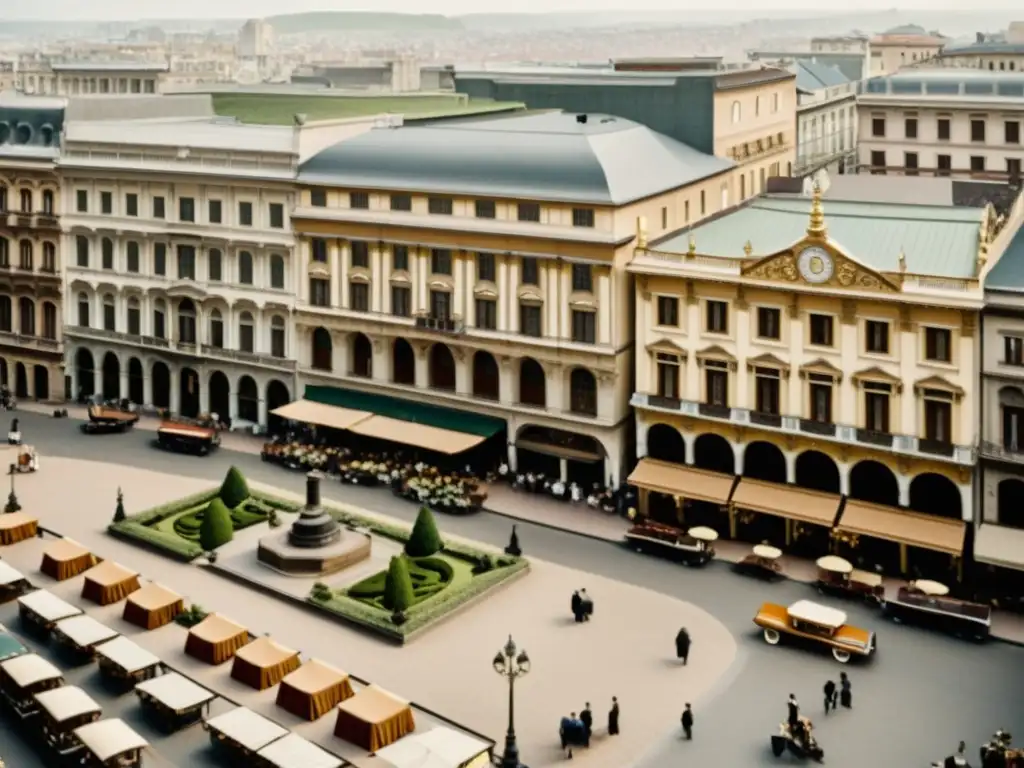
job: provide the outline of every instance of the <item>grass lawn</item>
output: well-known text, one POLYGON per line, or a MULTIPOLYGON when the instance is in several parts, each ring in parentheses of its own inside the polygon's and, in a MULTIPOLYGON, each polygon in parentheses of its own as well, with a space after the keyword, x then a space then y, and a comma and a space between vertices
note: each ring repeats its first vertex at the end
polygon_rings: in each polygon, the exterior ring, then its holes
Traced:
MULTIPOLYGON (((184 509, 180 512, 161 519, 150 526, 155 529, 168 534, 176 535, 191 541, 198 541, 202 517, 209 503, 204 503, 184 509)), ((268 520, 271 509, 262 506, 259 501, 250 499, 230 512, 234 530, 237 531, 268 520)))
MULTIPOLYGON (((413 605, 415 606, 449 588, 460 588, 469 584, 473 577, 473 566, 465 560, 441 554, 432 557, 408 559, 408 567, 413 586, 413 605)), ((387 610, 383 603, 387 569, 365 579, 350 587, 346 591, 348 597, 383 611, 387 610)))

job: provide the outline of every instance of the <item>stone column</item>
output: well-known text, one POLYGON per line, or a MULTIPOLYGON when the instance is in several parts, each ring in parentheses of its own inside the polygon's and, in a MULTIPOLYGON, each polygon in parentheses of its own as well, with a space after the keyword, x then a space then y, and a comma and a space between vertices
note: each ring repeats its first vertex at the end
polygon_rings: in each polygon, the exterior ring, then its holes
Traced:
POLYGON ((790 484, 796 484, 796 462, 797 456, 794 452, 788 451, 783 451, 786 467, 786 482, 790 484))
POLYGON ((963 521, 972 522, 974 519, 974 501, 971 483, 958 484, 961 497, 962 517, 963 521))
POLYGON ((455 385, 457 394, 470 394, 472 387, 472 378, 471 374, 472 362, 472 356, 468 354, 464 348, 454 348, 452 352, 455 364, 455 385))
POLYGON ((170 409, 172 413, 178 413, 180 410, 180 370, 177 366, 170 366, 170 409))
POLYGON ((840 490, 839 491, 840 495, 849 496, 850 490, 850 475, 851 467, 848 462, 837 462, 837 466, 839 473, 840 490))
POLYGON ((268 421, 268 405, 264 394, 265 390, 261 390, 259 393, 258 408, 258 422, 260 426, 266 428, 268 421))
POLYGON ((510 473, 514 473, 518 470, 517 459, 517 450, 515 445, 513 442, 509 442, 507 446, 507 461, 510 473))
POLYGON ((199 409, 201 414, 206 414, 210 412, 209 392, 208 379, 205 383, 201 378, 199 381, 199 409))
POLYGON ((120 368, 119 385, 119 398, 127 398, 129 393, 129 380, 127 363, 123 363, 120 368))
POLYGON ((899 503, 901 507, 909 507, 910 499, 910 492, 911 478, 901 472, 897 472, 896 476, 899 492, 899 503))
POLYGON ((418 345, 414 347, 415 363, 415 377, 414 386, 426 389, 429 385, 429 378, 427 352, 427 345, 418 345))
POLYGON ((647 436, 649 425, 642 421, 637 420, 636 425, 636 454, 638 459, 644 458, 647 454, 648 449, 647 442, 647 436))

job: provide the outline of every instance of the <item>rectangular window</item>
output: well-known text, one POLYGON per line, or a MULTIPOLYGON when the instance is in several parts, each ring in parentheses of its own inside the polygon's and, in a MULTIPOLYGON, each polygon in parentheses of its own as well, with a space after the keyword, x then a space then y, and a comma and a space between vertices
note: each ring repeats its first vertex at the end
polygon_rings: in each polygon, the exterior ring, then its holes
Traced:
POLYGON ((284 358, 286 355, 286 346, 285 331, 284 327, 271 327, 271 356, 278 358, 284 358))
POLYGON ((919 164, 918 153, 914 152, 904 152, 904 163, 905 175, 910 176, 917 176, 919 164))
POLYGON ((310 191, 310 202, 312 207, 327 207, 327 195, 325 190, 315 189, 310 191))
POLYGON ((952 167, 951 160, 951 155, 939 154, 941 155, 937 155, 937 171, 936 175, 940 177, 946 177, 950 176, 952 167))
POLYGON ((401 245, 394 245, 392 254, 393 258, 392 271, 408 271, 409 267, 409 251, 407 246, 401 245))
POLYGON ((195 248, 192 246, 177 246, 178 279, 184 279, 195 280, 195 248))
POLYGON ((593 277, 591 264, 572 264, 572 290, 575 292, 582 292, 591 293, 593 290, 593 277))
POLYGON ((153 271, 156 276, 166 276, 166 259, 167 247, 165 243, 154 243, 154 260, 153 271))
POLYGON ((1008 144, 1020 144, 1020 125, 1019 121, 1006 121, 1004 124, 1004 141, 1008 144))
POLYGON ((269 203, 269 224, 270 228, 280 229, 284 229, 284 206, 280 203, 269 203))
POLYGON ((879 354, 889 354, 889 322, 869 320, 865 324, 865 331, 866 335, 865 348, 868 353, 879 354))
POLYGON ((351 266, 358 268, 368 268, 370 265, 369 243, 362 241, 353 241, 351 244, 351 266))
POLYGON ((114 248, 113 241, 108 238, 103 238, 101 241, 101 267, 105 270, 114 270, 114 248))
POLYGON ((219 282, 223 279, 222 272, 222 258, 221 251, 217 249, 210 249, 207 256, 208 270, 208 277, 211 282, 219 282))
POLYGON ((1024 338, 1020 337, 1008 336, 1004 338, 1004 358, 1003 362, 1008 365, 1019 366, 1024 366, 1024 338))
POLYGON ((252 324, 248 323, 242 323, 239 328, 239 347, 240 351, 250 353, 254 352, 255 345, 254 343, 255 339, 254 328, 252 324))
POLYGON ((756 368, 755 373, 756 394, 755 410, 759 413, 769 415, 779 415, 780 393, 780 375, 777 370, 761 368, 756 368))
POLYGON ((872 120, 872 136, 875 137, 884 138, 885 134, 886 122, 885 118, 879 117, 874 117, 872 120))
POLYGON ((811 381, 809 386, 810 402, 810 420, 821 423, 832 423, 832 408, 833 388, 831 380, 822 380, 827 378, 819 375, 811 374, 811 381))
POLYGON ((138 242, 134 241, 129 241, 126 245, 126 268, 129 273, 138 273, 140 270, 140 251, 138 242))
POLYGON ((218 200, 208 200, 208 219, 210 224, 221 224, 223 214, 222 205, 222 201, 218 200))
POLYGON ((412 199, 410 195, 406 194, 392 194, 390 197, 390 207, 392 211, 411 212, 412 208, 412 199))
POLYGON ((1003 447, 1014 452, 1019 452, 1024 444, 1024 439, 1022 439, 1022 429, 1024 429, 1024 409, 1004 405, 1003 410, 1003 447))
POLYGON ((103 191, 101 194, 101 214, 113 214, 113 204, 112 202, 113 196, 111 192, 103 191))
POLYGON ((917 118, 905 118, 905 139, 918 139, 918 122, 917 118))
POLYGON ((138 306, 129 306, 127 310, 127 334, 134 336, 139 336, 141 333, 141 312, 138 306))
POLYGON ((713 300, 706 301, 706 332, 724 334, 728 333, 728 306, 726 302, 713 300))
POLYGON ((349 195, 350 208, 353 209, 365 210, 369 209, 369 194, 365 192, 351 192, 349 195))
POLYGON ((477 255, 477 281, 495 282, 496 278, 496 269, 495 258, 493 254, 481 253, 477 255))
MULTIPOLYGON (((76 236, 76 266, 83 268, 89 268, 89 253, 90 247, 89 240, 83 236, 76 236)), ((5 267, 7 263, 7 253, 2 254, 5 256, 4 263, 5 267)))
POLYGON ((679 299, 675 297, 663 296, 657 297, 657 323, 659 326, 672 327, 678 327, 679 323, 679 299))
POLYGON ((657 363, 657 394, 661 397, 678 399, 679 394, 680 365, 678 356, 658 352, 656 359, 657 363))
POLYGON ((1011 183, 1020 178, 1021 174, 1021 158, 1006 158, 1006 164, 1008 179, 1011 183))
POLYGON ((927 360, 932 361, 947 363, 951 362, 951 331, 947 329, 929 327, 925 329, 925 356, 927 360))
POLYGON ((596 312, 587 311, 573 310, 571 316, 572 338, 573 342, 591 344, 596 343, 596 312))
POLYGON ((520 222, 540 222, 540 205, 535 203, 519 203, 517 207, 517 217, 520 222))
POLYGON ((162 339, 166 339, 166 317, 164 312, 156 308, 153 313, 153 334, 155 338, 162 339))
POLYGON ((76 190, 76 208, 77 212, 84 213, 88 213, 88 192, 85 190, 76 190))
POLYGON ((452 296, 448 291, 438 290, 432 290, 429 295, 430 309, 430 315, 432 318, 446 320, 451 319, 452 296))
POLYGON ((539 266, 536 258, 530 257, 521 257, 521 284, 537 286, 539 283, 539 266))
MULTIPOLYGON (((947 400, 927 396, 930 391, 926 390, 926 396, 924 401, 925 439, 936 442, 948 444, 952 442, 952 404, 947 400)), ((935 392, 935 396, 944 397, 947 393, 935 392)))
POLYGON ((314 306, 327 307, 331 306, 330 295, 330 280, 315 278, 310 278, 310 304, 314 306))
POLYGON ((155 196, 152 200, 152 204, 153 218, 160 219, 165 219, 166 215, 165 202, 165 198, 162 196, 155 196))
MULTIPOLYGON (((573 227, 593 228, 595 225, 595 214, 593 209, 573 208, 572 215, 573 227)), ((663 219, 666 212, 666 209, 663 209, 663 219)))
POLYGON ((886 161, 886 155, 885 151, 876 151, 871 151, 871 159, 872 173, 876 175, 885 175, 886 161))
POLYGON ((479 298, 475 300, 475 311, 476 327, 480 329, 491 330, 496 330, 497 326, 497 302, 492 299, 485 299, 479 298))
POLYGON ((542 310, 541 306, 532 304, 520 304, 520 333, 527 336, 536 337, 541 337, 542 333, 542 310))
POLYGON ((134 193, 127 193, 125 200, 125 210, 126 216, 133 217, 138 217, 138 195, 134 193))
POLYGON ((887 435, 890 431, 890 401, 891 387, 887 384, 869 382, 864 385, 865 393, 865 429, 887 435))
POLYGON ((452 258, 451 251, 444 249, 431 249, 431 273, 435 275, 452 275, 452 258))
POLYGON ((494 201, 490 200, 475 200, 475 214, 476 218, 492 219, 496 219, 496 205, 494 201))
POLYGON ((726 367, 717 367, 721 364, 708 361, 705 365, 706 404, 721 407, 728 407, 728 371, 726 367))
POLYGON ((195 202, 193 198, 187 197, 179 198, 179 220, 183 222, 195 222, 195 202))
POLYGON ((239 222, 240 226, 250 227, 253 226, 253 206, 251 202, 245 201, 241 201, 239 204, 239 222))
POLYGON ((436 197, 430 197, 428 200, 428 212, 433 215, 453 215, 453 202, 450 198, 436 197))
POLYGON ((833 317, 828 315, 816 314, 810 314, 810 343, 816 346, 833 347, 833 317))
POLYGON ((980 142, 982 143, 986 141, 986 124, 984 119, 979 119, 975 118, 970 121, 971 142, 980 142))
POLYGON ((391 286, 391 313, 396 316, 401 317, 407 317, 411 316, 411 289, 406 286, 391 286))
POLYGON ((773 308, 760 307, 757 311, 757 334, 759 338, 773 340, 779 340, 781 337, 781 313, 779 309, 773 308))
POLYGON ((972 172, 985 172, 986 158, 983 156, 970 156, 970 168, 972 172))
POLYGON ((103 308, 103 329, 109 331, 116 331, 116 306, 112 303, 104 303, 103 308))
POLYGON ((705 216, 706 212, 706 191, 702 190, 700 193, 700 213, 701 217, 705 216))
POLYGON ((950 140, 951 132, 951 122, 949 118, 939 118, 937 122, 937 140, 946 141, 950 140))
POLYGON ((311 257, 314 262, 326 264, 328 260, 328 248, 327 241, 321 238, 312 238, 310 242, 311 250, 311 257))
POLYGON ((350 289, 350 300, 349 307, 351 310, 364 312, 369 310, 369 284, 361 282, 352 282, 349 287, 350 289))

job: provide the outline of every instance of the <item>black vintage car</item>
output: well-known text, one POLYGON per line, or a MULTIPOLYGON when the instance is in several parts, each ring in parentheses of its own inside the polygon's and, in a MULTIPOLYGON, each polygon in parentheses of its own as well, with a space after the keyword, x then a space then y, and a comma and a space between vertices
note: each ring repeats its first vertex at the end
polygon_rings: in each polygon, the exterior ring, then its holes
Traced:
POLYGON ((986 605, 949 597, 947 588, 937 582, 927 581, 917 581, 899 589, 895 597, 883 601, 884 613, 897 623, 905 622, 931 627, 959 637, 982 641, 988 638, 991 627, 991 608, 986 605))
POLYGON ((172 419, 163 421, 157 431, 157 443, 161 448, 204 456, 220 444, 219 428, 215 423, 198 420, 172 419))
POLYGON ((647 521, 634 526, 625 534, 626 544, 637 551, 655 554, 679 561, 689 565, 706 565, 714 556, 715 552, 712 544, 718 537, 717 531, 706 527, 694 527, 685 532, 673 527, 647 521))

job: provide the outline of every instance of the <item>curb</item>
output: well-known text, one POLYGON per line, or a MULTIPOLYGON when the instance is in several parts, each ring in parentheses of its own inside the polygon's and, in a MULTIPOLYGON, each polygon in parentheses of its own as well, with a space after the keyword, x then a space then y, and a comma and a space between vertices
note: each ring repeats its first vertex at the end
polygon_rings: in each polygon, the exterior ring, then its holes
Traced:
POLYGON ((618 539, 612 539, 602 535, 572 529, 546 522, 522 517, 512 514, 495 510, 485 506, 482 506, 481 511, 500 517, 511 520, 536 526, 542 528, 605 543, 612 544, 620 543, 618 539))

